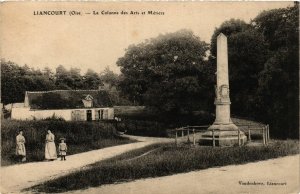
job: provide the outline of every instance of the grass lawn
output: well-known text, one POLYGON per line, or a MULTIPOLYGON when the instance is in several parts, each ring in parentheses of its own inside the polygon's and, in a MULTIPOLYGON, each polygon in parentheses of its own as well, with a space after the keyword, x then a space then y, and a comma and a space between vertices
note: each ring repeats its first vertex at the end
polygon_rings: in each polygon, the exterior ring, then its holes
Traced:
POLYGON ((245 146, 243 147, 197 147, 193 148, 189 147, 174 147, 174 144, 159 144, 153 145, 133 151, 128 152, 110 159, 90 165, 87 169, 70 174, 44 183, 30 188, 31 191, 42 192, 51 192, 55 193, 81 189, 115 183, 129 181, 142 178, 163 176, 220 166, 235 164, 240 164, 291 155, 299 153, 299 142, 294 140, 278 141, 271 142, 268 146, 250 147, 245 146))

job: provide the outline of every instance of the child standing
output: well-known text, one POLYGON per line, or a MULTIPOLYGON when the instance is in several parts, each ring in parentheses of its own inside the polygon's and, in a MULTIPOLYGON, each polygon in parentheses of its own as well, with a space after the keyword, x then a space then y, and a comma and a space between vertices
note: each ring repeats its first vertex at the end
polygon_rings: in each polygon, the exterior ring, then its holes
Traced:
POLYGON ((61 158, 61 162, 62 160, 66 160, 65 156, 66 157, 67 150, 67 146, 65 142, 65 138, 60 138, 61 143, 59 143, 59 154, 61 158))

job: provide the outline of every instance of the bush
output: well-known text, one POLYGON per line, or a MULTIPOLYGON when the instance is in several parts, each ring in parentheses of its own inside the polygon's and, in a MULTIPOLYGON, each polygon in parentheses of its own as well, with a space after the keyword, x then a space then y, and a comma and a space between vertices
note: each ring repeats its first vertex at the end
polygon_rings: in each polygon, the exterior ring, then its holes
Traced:
POLYGON ((76 121, 68 122, 50 119, 52 120, 26 121, 6 120, 2 120, 1 131, 2 161, 1 165, 7 165, 14 162, 15 148, 16 145, 15 138, 19 130, 23 130, 23 134, 26 139, 26 145, 27 159, 30 161, 40 161, 44 159, 44 154, 45 138, 48 130, 51 130, 55 134, 56 143, 61 137, 65 137, 69 148, 68 151, 68 155, 105 147, 132 142, 127 139, 119 137, 115 135, 115 129, 113 125, 109 123, 87 122, 80 122, 76 121))
POLYGON ((47 117, 41 120, 49 120, 47 121, 52 120, 60 121, 64 121, 66 120, 62 117, 57 117, 54 113, 51 117, 47 117))
POLYGON ((172 129, 189 125, 207 125, 214 122, 214 116, 204 112, 199 113, 187 114, 174 115, 157 113, 149 112, 150 111, 137 114, 133 114, 119 115, 120 119, 121 117, 123 121, 117 124, 117 130, 122 131, 126 130, 128 134, 135 135, 145 136, 160 137, 169 137, 168 129, 172 129))

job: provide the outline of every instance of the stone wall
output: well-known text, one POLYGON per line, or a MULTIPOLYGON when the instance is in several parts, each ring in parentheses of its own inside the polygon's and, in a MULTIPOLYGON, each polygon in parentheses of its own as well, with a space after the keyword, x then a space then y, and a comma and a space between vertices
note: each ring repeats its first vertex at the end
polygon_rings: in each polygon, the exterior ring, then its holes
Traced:
MULTIPOLYGON (((11 119, 22 120, 31 120, 36 119, 38 120, 47 118, 51 117, 55 114, 55 117, 62 118, 67 121, 71 121, 72 119, 72 111, 77 110, 77 109, 71 109, 51 110, 30 110, 30 108, 12 108, 11 117, 11 119)), ((114 119, 114 109, 112 108, 102 108, 107 111, 107 115, 105 119, 110 119, 108 120, 114 119)), ((79 110, 84 111, 84 116, 83 120, 86 120, 86 110, 92 110, 92 120, 95 120, 95 111, 99 109, 100 108, 96 109, 78 109, 79 110)))

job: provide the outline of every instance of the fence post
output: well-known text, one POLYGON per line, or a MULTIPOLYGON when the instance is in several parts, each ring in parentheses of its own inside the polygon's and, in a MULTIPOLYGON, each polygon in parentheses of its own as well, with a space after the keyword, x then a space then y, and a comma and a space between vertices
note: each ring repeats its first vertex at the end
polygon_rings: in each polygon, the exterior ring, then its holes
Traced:
POLYGON ((263 126, 262 131, 262 139, 263 137, 262 141, 263 139, 263 145, 264 143, 264 129, 263 131, 264 127, 263 126))
POLYGON ((268 125, 267 124, 265 129, 266 131, 266 142, 268 145, 268 125))
POLYGON ((268 138, 267 133, 267 124, 265 127, 265 142, 266 146, 268 142, 267 136, 268 138))
POLYGON ((251 131, 249 125, 248 126, 248 139, 251 143, 251 131))
POLYGON ((181 129, 181 134, 183 138, 184 135, 183 126, 181 129))
POLYGON ((267 146, 269 142, 269 128, 267 124, 266 129, 266 138, 267 142, 266 140, 267 146))
POLYGON ((262 129, 263 135, 263 143, 265 146, 265 125, 262 129))
POLYGON ((266 132, 267 144, 269 141, 269 128, 267 124, 266 126, 266 132))
POLYGON ((177 127, 175 130, 176 133, 175 138, 175 142, 177 148, 177 127))
POLYGON ((265 131, 265 146, 267 143, 267 129, 266 125, 264 129, 265 131))
POLYGON ((214 129, 212 129, 212 133, 213 141, 213 147, 215 147, 215 142, 214 129))
POLYGON ((268 138, 268 142, 270 140, 270 136, 269 127, 269 123, 267 126, 268 138))
POLYGON ((189 144, 190 142, 189 131, 189 127, 187 125, 187 129, 188 131, 187 132, 188 140, 187 140, 189 144))
POLYGON ((240 140, 240 128, 238 128, 238 145, 240 146, 241 145, 240 140))
MULTIPOLYGON (((127 120, 124 119, 124 123, 125 127, 124 126, 125 130, 128 130, 127 125, 127 120)), ((130 129, 131 134, 132 132, 132 130, 130 129)))
POLYGON ((195 129, 193 127, 193 144, 195 147, 195 129))

